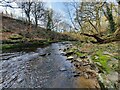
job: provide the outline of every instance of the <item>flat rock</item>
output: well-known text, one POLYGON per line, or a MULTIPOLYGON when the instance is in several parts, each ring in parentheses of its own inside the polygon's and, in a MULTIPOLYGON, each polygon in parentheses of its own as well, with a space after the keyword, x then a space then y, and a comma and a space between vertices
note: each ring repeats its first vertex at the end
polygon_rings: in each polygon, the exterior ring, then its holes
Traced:
POLYGON ((5 69, 1 70, 0 69, 0 73, 6 73, 8 71, 5 69))
POLYGON ((66 71, 66 68, 62 67, 61 69, 60 67, 60 71, 66 71))
POLYGON ((106 55, 114 56, 114 55, 106 51, 104 51, 103 54, 106 55))
POLYGON ((81 62, 83 61, 79 58, 75 59, 79 62, 81 62))
POLYGON ((96 65, 101 66, 102 66, 99 62, 95 62, 96 65))
POLYGON ((73 56, 69 56, 68 58, 67 56, 67 60, 71 60, 75 58, 73 56))
POLYGON ((111 60, 116 61, 117 61, 117 59, 112 57, 111 60))
POLYGON ((118 72, 112 72, 109 74, 108 75, 109 80, 114 81, 114 82, 118 80, 118 75, 119 77, 118 72))
POLYGON ((41 56, 46 56, 46 53, 42 53, 42 54, 39 55, 41 56))
POLYGON ((74 74, 74 78, 75 77, 81 76, 78 74, 74 74))
POLYGON ((80 56, 81 59, 87 58, 87 56, 80 56))
POLYGON ((46 55, 49 56, 47 55, 51 55, 51 53, 47 53, 46 55))
POLYGON ((65 52, 61 52, 61 55, 65 56, 66 53, 65 52))
POLYGON ((70 52, 66 52, 65 56, 69 56, 75 53, 72 51, 68 51, 70 52))
POLYGON ((17 78, 18 75, 16 74, 12 76, 11 79, 13 79, 17 78))

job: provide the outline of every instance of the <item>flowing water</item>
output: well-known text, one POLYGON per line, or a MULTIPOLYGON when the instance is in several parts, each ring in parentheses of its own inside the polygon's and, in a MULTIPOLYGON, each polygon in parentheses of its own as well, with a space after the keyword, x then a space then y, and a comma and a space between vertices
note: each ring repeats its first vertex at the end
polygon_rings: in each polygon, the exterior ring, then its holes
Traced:
POLYGON ((74 67, 69 61, 67 61, 65 56, 62 56, 63 50, 64 49, 69 46, 69 43, 54 43, 44 48, 37 48, 36 51, 26 52, 18 52, 6 53, 2 53, 0 56, 2 58, 0 61, 0 67, 1 65, 0 71, 1 75, 0 80, 0 86, 6 88, 75 88, 77 87, 75 83, 75 78, 73 77, 74 67))

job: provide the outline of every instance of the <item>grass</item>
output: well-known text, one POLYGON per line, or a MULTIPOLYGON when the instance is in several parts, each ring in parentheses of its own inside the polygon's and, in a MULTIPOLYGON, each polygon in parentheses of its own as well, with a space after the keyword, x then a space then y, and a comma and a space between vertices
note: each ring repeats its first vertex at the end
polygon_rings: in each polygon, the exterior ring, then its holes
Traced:
POLYGON ((52 41, 31 41, 22 43, 20 42, 21 43, 11 44, 4 44, 0 45, 0 49, 4 51, 6 51, 12 49, 21 49, 28 48, 37 47, 35 48, 39 47, 43 47, 48 45, 52 43, 52 41))
POLYGON ((77 52, 74 53, 79 57, 82 57, 87 55, 88 54, 77 52))
POLYGON ((8 49, 13 48, 13 45, 11 44, 3 44, 5 45, 0 45, 0 47, 1 51, 3 49, 8 49))
POLYGON ((18 34, 12 34, 12 36, 11 34, 9 38, 13 40, 22 39, 24 37, 18 34))
MULTIPOLYGON (((109 73, 110 71, 110 69, 108 65, 108 60, 109 62, 110 58, 108 55, 103 55, 102 50, 98 50, 92 57, 92 60, 95 62, 99 62, 101 65, 101 70, 102 68, 105 72, 109 73)), ((100 68, 100 67, 99 66, 99 68, 100 68)))
POLYGON ((34 48, 43 47, 50 45, 52 43, 64 41, 62 40, 54 41, 50 40, 25 40, 27 41, 23 40, 7 40, 1 43, 4 43, 0 45, 0 51, 1 49, 4 53, 5 50, 5 52, 11 50, 19 50, 30 49, 34 48))

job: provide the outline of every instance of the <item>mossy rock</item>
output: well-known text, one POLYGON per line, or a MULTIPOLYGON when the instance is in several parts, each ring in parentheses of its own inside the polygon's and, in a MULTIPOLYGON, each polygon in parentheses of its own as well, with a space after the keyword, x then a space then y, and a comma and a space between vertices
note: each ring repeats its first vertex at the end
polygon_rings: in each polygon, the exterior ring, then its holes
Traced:
POLYGON ((8 29, 1 29, 0 32, 12 32, 8 29))
POLYGON ((108 65, 108 60, 109 62, 110 58, 108 55, 103 55, 102 51, 97 51, 95 55, 92 56, 92 60, 95 62, 99 62, 102 66, 101 66, 103 70, 107 72, 108 74, 110 71, 110 69, 108 65))
POLYGON ((0 45, 0 50, 9 49, 13 48, 13 44, 2 44, 4 45, 0 45))
POLYGON ((18 34, 13 34, 8 38, 14 40, 21 39, 24 37, 18 34))

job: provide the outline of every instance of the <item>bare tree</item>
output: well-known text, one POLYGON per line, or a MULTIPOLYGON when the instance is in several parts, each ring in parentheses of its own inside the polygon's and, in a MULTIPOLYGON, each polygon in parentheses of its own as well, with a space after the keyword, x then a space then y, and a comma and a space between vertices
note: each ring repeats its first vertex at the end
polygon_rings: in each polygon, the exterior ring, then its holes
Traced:
POLYGON ((53 28, 51 29, 55 30, 59 29, 59 24, 63 21, 63 17, 61 13, 59 12, 53 11, 53 16, 52 20, 53 24, 53 28))
POLYGON ((99 6, 98 4, 100 3, 96 2, 76 2, 75 1, 65 4, 66 6, 67 11, 69 15, 71 21, 75 29, 78 30, 80 29, 80 31, 84 32, 83 27, 85 23, 89 23, 96 31, 98 33, 99 32, 100 24, 100 17, 99 12, 100 14, 99 9, 100 11, 99 6), (71 11, 69 7, 69 6, 73 8, 72 10, 74 11, 70 12, 71 11), (74 15, 71 14, 74 13, 74 15), (96 23, 96 24, 93 23, 97 22, 96 23), (74 16, 76 17, 73 17, 74 16))
POLYGON ((77 18, 79 22, 85 22, 83 23, 87 22, 95 29, 98 34, 98 32, 99 31, 96 25, 94 24, 99 18, 98 13, 99 15, 99 10, 96 10, 96 6, 98 4, 95 2, 82 2, 80 8, 78 6, 79 9, 77 13, 78 13, 77 18))
POLYGON ((29 23, 30 23, 30 18, 31 10, 33 2, 31 0, 27 0, 29 1, 23 2, 18 3, 18 7, 19 5, 21 9, 22 7, 22 11, 23 9, 25 13, 29 23))
POLYGON ((74 13, 73 9, 69 8, 71 7, 71 3, 70 2, 66 3, 68 2, 64 3, 64 4, 66 8, 66 10, 68 14, 70 20, 72 24, 76 31, 77 29, 78 31, 78 29, 74 21, 73 14, 74 13))
POLYGON ((37 28, 38 24, 38 20, 40 20, 45 14, 44 3, 42 2, 34 2, 32 6, 32 10, 31 11, 35 21, 35 25, 37 28))

